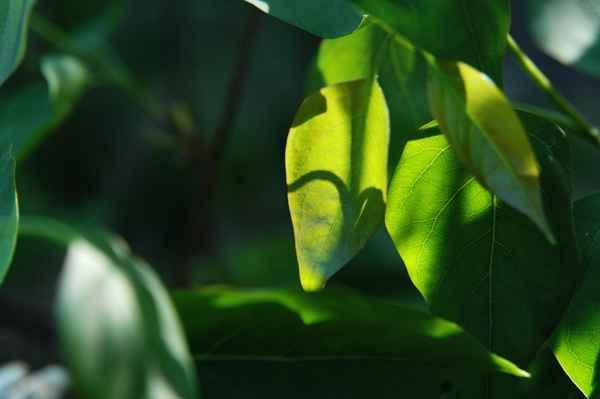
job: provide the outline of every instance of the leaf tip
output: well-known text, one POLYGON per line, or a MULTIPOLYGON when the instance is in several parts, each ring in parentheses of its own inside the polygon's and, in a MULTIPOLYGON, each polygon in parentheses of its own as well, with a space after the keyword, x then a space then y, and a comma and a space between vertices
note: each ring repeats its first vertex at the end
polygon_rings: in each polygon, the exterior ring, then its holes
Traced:
POLYGON ((300 277, 302 286, 305 292, 315 292, 322 291, 324 288, 327 280, 324 276, 319 274, 315 272, 311 272, 307 273, 301 273, 300 277))

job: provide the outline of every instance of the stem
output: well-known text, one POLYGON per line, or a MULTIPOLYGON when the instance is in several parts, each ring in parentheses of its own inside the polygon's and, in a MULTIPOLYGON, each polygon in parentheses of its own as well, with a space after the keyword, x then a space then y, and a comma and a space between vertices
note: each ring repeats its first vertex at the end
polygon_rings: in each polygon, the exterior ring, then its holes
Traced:
POLYGON ((169 108, 155 95, 138 81, 132 73, 125 67, 114 62, 99 51, 95 49, 91 50, 80 43, 70 35, 40 15, 33 12, 30 18, 30 28, 43 38, 65 52, 77 55, 95 67, 99 68, 101 73, 110 82, 121 89, 131 97, 152 117, 162 126, 168 126, 171 118, 169 108))
POLYGON ((194 207, 181 260, 176 271, 176 287, 182 287, 189 286, 191 282, 191 259, 201 245, 205 235, 208 204, 210 200, 210 196, 217 176, 219 165, 223 150, 232 132, 233 125, 241 103, 241 95, 247 75, 251 51, 256 35, 259 19, 261 13, 257 7, 251 7, 244 29, 241 43, 233 73, 233 77, 229 85, 221 114, 216 128, 212 145, 201 153, 198 166, 200 174, 200 180, 196 190, 194 207))
POLYGON ((549 80, 537 66, 533 62, 520 48, 510 34, 507 36, 508 50, 518 64, 530 78, 542 91, 551 101, 556 108, 570 119, 572 120, 574 127, 574 132, 600 149, 600 130, 594 126, 584 117, 557 91, 549 80))

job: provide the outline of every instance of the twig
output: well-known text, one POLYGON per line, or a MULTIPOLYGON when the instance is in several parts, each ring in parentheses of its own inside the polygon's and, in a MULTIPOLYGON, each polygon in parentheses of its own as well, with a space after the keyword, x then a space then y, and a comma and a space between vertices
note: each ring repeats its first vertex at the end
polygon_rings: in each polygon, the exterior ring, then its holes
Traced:
POLYGON ((189 286, 191 282, 191 260, 201 246, 205 235, 206 227, 207 211, 213 186, 218 173, 219 165, 225 146, 231 134, 233 125, 241 103, 241 95, 247 75, 251 51, 255 39, 261 12, 252 6, 243 31, 240 47, 233 74, 215 133, 212 145, 201 152, 197 165, 199 172, 199 181, 195 195, 194 207, 182 256, 176 272, 176 287, 182 287, 189 286))
POLYGON ((509 51, 518 64, 524 71, 551 101, 555 107, 573 122, 574 131, 577 135, 593 144, 600 149, 600 130, 594 126, 584 117, 557 91, 549 80, 543 73, 523 51, 522 51, 509 33, 507 42, 509 51))

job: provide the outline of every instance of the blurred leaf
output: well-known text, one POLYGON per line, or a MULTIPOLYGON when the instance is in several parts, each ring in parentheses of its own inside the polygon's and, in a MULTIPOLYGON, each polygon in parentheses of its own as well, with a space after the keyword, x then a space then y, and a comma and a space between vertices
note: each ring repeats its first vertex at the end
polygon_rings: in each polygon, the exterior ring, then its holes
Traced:
POLYGON ((554 238, 543 212, 540 195, 539 180, 539 172, 535 156, 522 124, 506 97, 485 75, 466 64, 440 61, 433 61, 429 88, 432 110, 455 155, 460 161, 477 179, 481 184, 504 201, 532 219, 552 242, 554 238))
POLYGON ((385 0, 349 0, 362 11, 382 24, 385 28, 403 36, 413 43, 441 59, 462 61, 487 74, 502 88, 503 63, 507 35, 510 23, 509 0, 456 0, 446 1, 442 6, 438 0, 409 0, 405 1, 385 0))
MULTIPOLYGON (((386 223, 389 232, 409 271, 411 278, 426 300, 433 314, 458 323, 490 350, 514 362, 520 367, 526 367, 554 328, 573 292, 581 270, 580 256, 575 236, 571 204, 572 192, 572 173, 569 145, 561 130, 554 124, 533 114, 518 112, 531 139, 542 170, 540 177, 546 214, 557 235, 557 245, 551 245, 530 220, 490 193, 458 162, 436 123, 425 126, 407 145, 390 184, 386 223)), ((509 398, 516 381, 506 376, 488 376, 474 379, 462 389, 465 398, 509 398)))
POLYGON ((0 87, 13 72, 21 61, 25 53, 26 45, 27 24, 30 13, 36 0, 3 0, 0 4, 0 87))
POLYGON ((15 183, 15 160, 10 154, 10 149, 7 149, 0 160, 0 255, 0 285, 6 274, 11 263, 16 243, 19 220, 19 214, 17 194, 15 183))
POLYGON ((126 244, 117 240, 97 240, 93 243, 82 238, 77 238, 70 243, 62 275, 59 283, 58 310, 59 332, 64 355, 77 387, 86 398, 132 398, 196 398, 196 378, 181 326, 167 292, 153 270, 144 262, 130 253, 126 244))
POLYGON ((336 272, 364 247, 377 230, 383 217, 386 196, 387 176, 388 117, 386 104, 381 90, 375 79, 364 79, 329 86, 312 95, 304 101, 295 117, 288 138, 286 150, 286 167, 289 202, 294 228, 301 283, 305 289, 311 291, 322 289, 328 278, 336 272))
POLYGON ((3 364, 0 368, 0 395, 5 395, 8 389, 20 380, 27 375, 30 369, 28 364, 24 362, 20 361, 13 361, 9 363, 3 364))
POLYGON ((16 361, 0 367, 0 397, 4 399, 60 399, 69 387, 70 381, 68 373, 62 366, 56 365, 47 366, 30 374, 28 364, 16 361))
POLYGON ((547 54, 564 64, 600 79, 600 0, 533 0, 528 3, 529 7, 529 24, 532 35, 537 45, 547 54))
POLYGON ((577 200, 574 204, 574 214, 578 240, 582 255, 583 271, 575 294, 560 323, 554 332, 549 342, 555 354, 561 365, 575 384, 589 397, 594 398, 600 397, 600 391, 596 388, 600 381, 600 377, 597 372, 600 360, 600 350, 596 344, 597 332, 600 328, 600 317, 598 310, 600 303, 600 293, 598 289, 598 282, 600 278, 600 191, 577 200))
POLYGON ((456 325, 415 310, 375 300, 336 285, 321 293, 305 293, 294 287, 272 290, 247 290, 213 286, 198 290, 175 293, 174 300, 182 318, 201 377, 205 397, 210 398, 331 398, 437 398, 446 390, 475 374, 492 371, 523 375, 513 364, 488 352, 468 334, 456 325))
POLYGON ((362 15, 357 13, 347 0, 304 0, 300 2, 292 0, 244 0, 252 4, 266 13, 318 36, 329 38, 334 38, 350 34, 358 29, 362 21, 362 15))
POLYGON ((7 147, 12 145, 15 157, 21 160, 24 157, 67 117, 75 106, 82 95, 92 85, 93 79, 86 65, 82 60, 74 56, 63 54, 45 55, 41 61, 41 68, 47 84, 47 88, 42 83, 35 83, 21 90, 14 96, 0 102, 0 147, 7 147))

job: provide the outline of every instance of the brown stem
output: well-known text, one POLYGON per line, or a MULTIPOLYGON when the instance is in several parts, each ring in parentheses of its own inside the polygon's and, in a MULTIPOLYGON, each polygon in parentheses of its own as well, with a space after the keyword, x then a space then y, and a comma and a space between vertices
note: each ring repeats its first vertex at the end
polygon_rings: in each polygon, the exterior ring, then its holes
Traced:
POLYGON ((197 165, 199 173, 199 181, 196 189, 194 207, 182 256, 177 269, 175 283, 176 287, 185 287, 191 284, 191 260, 201 246, 204 239, 207 225, 207 212, 211 197, 212 190, 218 173, 222 153, 231 134, 233 125, 241 103, 241 95, 247 75, 252 46, 255 38, 261 13, 257 8, 251 7, 243 32, 237 59, 233 73, 233 77, 229 85, 221 114, 214 136, 214 141, 210 147, 198 150, 200 155, 197 159, 197 165))

